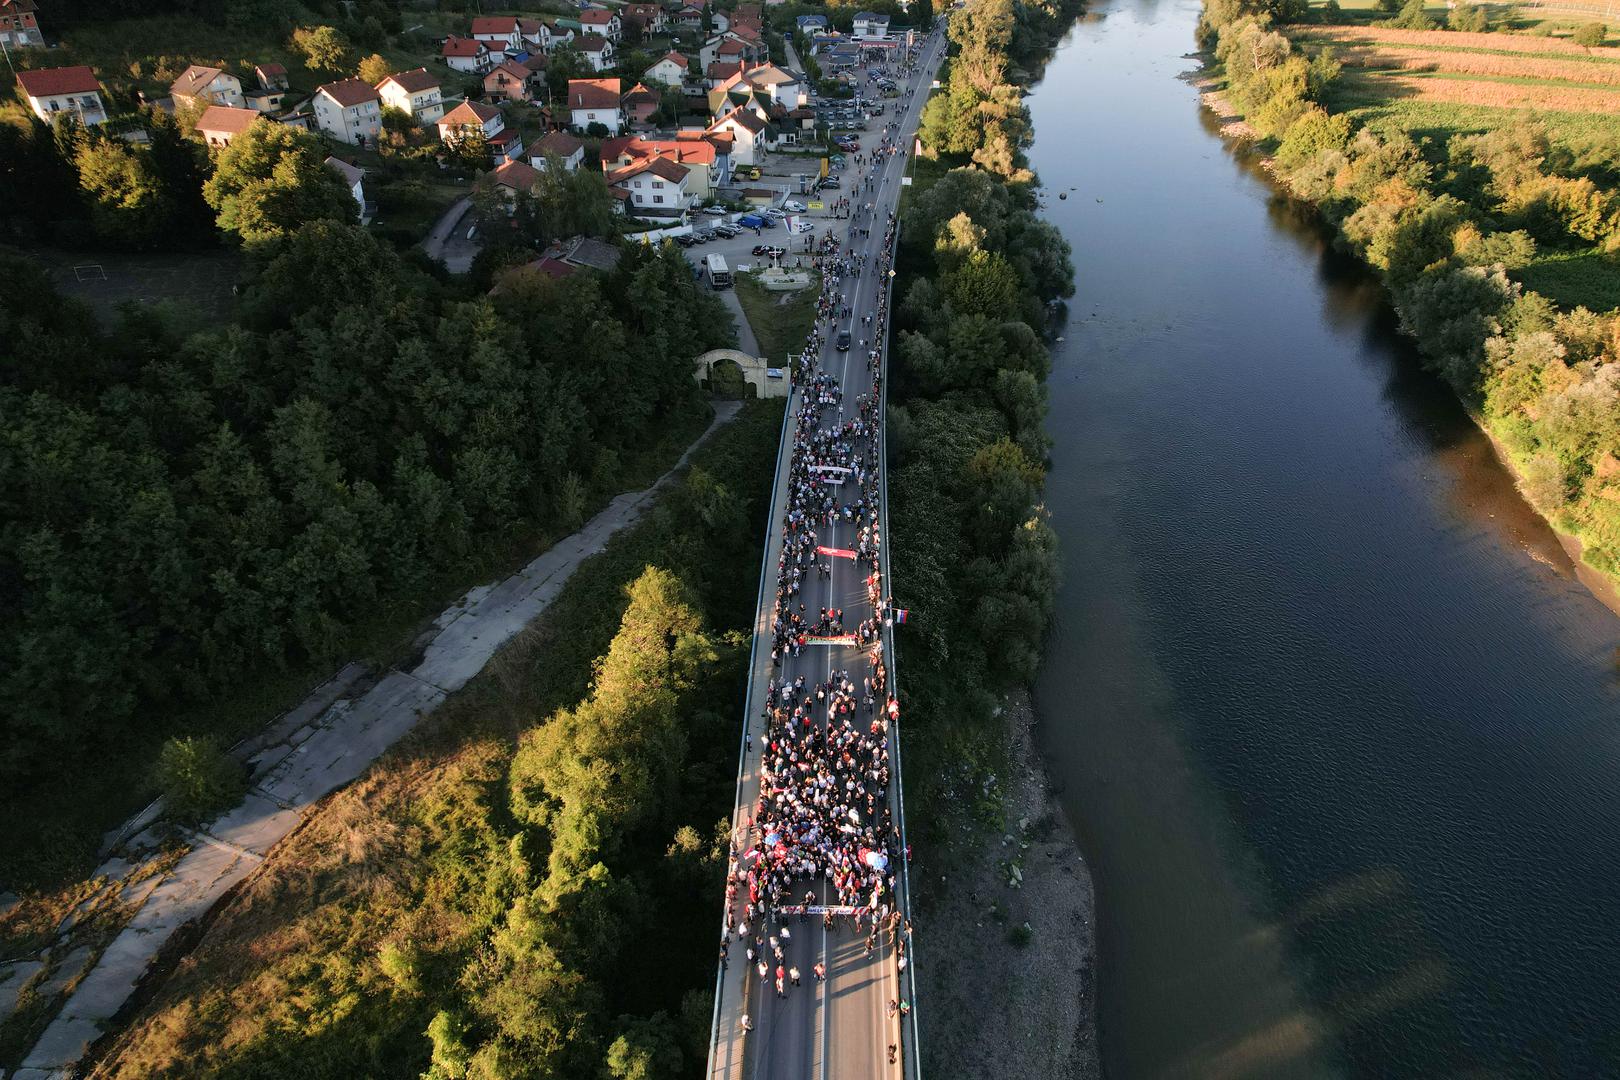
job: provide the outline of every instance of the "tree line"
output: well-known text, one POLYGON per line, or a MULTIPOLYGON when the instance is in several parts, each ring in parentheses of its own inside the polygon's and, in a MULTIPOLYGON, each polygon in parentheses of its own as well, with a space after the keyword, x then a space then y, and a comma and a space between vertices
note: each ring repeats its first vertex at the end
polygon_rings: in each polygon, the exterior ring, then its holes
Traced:
POLYGON ((65 762, 92 757, 103 742, 160 726, 164 714, 222 693, 246 673, 302 661, 342 659, 349 627, 494 537, 576 526, 589 506, 616 491, 626 458, 676 417, 700 408, 689 358, 731 342, 731 321, 674 250, 631 247, 612 273, 517 281, 493 299, 447 284, 345 221, 316 221, 255 243, 237 321, 210 323, 166 307, 126 307, 104 327, 84 304, 59 296, 38 266, 15 252, 0 256, 7 295, 28 300, 0 309, 0 336, 10 344, 0 368, 0 596, 9 617, 0 633, 1 787, 21 801, 35 785, 57 783, 65 762))
POLYGON ((953 14, 948 32, 954 48, 944 88, 926 106, 921 137, 926 153, 949 168, 908 203, 902 218, 894 371, 889 409, 894 588, 898 603, 914 612, 899 634, 908 713, 928 725, 928 737, 912 741, 912 782, 936 825, 965 792, 955 781, 999 744, 999 727, 989 723, 1004 692, 1033 678, 1057 587, 1056 538, 1041 504, 1048 441, 1043 429, 1050 358, 1043 336, 1053 303, 1072 294, 1074 270, 1068 245, 1056 228, 1036 214, 1035 179, 1023 155, 1031 131, 1019 88, 1010 81, 1013 62, 1032 64, 1063 32, 1076 7, 975 0, 953 14))
POLYGON ((1345 245, 1381 273, 1404 329, 1414 339, 1427 364, 1445 378, 1511 456, 1525 495, 1552 523, 1584 540, 1584 560, 1610 575, 1620 575, 1620 390, 1614 361, 1620 360, 1620 310, 1565 309, 1513 279, 1541 253, 1578 254, 1598 260, 1620 260, 1620 150, 1610 146, 1578 154, 1554 141, 1544 121, 1523 118, 1489 131, 1421 142, 1390 120, 1359 126, 1319 102, 1340 68, 1327 49, 1305 57, 1274 25, 1289 13, 1245 0, 1208 0, 1198 34, 1225 67, 1230 99, 1274 150, 1275 172, 1291 193, 1318 206, 1345 245))

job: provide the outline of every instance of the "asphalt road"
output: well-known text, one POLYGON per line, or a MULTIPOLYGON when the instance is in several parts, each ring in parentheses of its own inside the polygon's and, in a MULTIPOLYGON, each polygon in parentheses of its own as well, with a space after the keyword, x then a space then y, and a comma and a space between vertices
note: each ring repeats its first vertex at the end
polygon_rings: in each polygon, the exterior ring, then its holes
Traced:
MULTIPOLYGON (((902 1037, 900 1019, 888 1015, 887 1002, 908 997, 886 934, 874 954, 866 955, 865 940, 844 917, 829 931, 814 916, 805 921, 791 920, 784 966, 801 970, 803 983, 778 999, 773 986, 748 968, 743 942, 732 940, 730 963, 719 973, 715 1036, 709 1063, 709 1076, 729 1080, 902 1080, 917 1077, 915 1060, 889 1061, 889 1046, 904 1047, 903 1056, 912 1056, 909 1036, 902 1037), (818 960, 826 965, 827 980, 818 984, 811 973, 818 960), (743 1030, 743 1015, 752 1019, 752 1031, 743 1030)), ((859 397, 874 393, 860 344, 862 315, 875 313, 885 281, 880 268, 887 211, 896 207, 907 158, 896 155, 879 166, 845 170, 846 192, 853 198, 862 173, 878 179, 876 190, 859 198, 875 203, 870 238, 856 238, 852 251, 868 255, 867 267, 860 277, 847 277, 842 288, 855 313, 850 323, 856 342, 849 352, 835 352, 830 332, 820 369, 838 377, 844 389, 842 408, 823 412, 822 427, 829 428, 856 415, 859 397)), ((780 517, 785 505, 786 460, 778 460, 773 518, 763 568, 765 578, 756 625, 757 641, 746 722, 756 745, 743 759, 739 777, 739 821, 745 822, 759 795, 758 768, 765 727, 760 715, 772 670, 769 645, 778 559, 781 551, 780 517)), ((799 597, 810 612, 824 606, 846 608, 848 626, 869 614, 864 588, 865 567, 851 560, 834 559, 831 579, 807 576, 799 597)), ((796 659, 784 658, 782 672, 789 679, 803 672, 810 683, 827 681, 832 670, 845 669, 858 686, 868 670, 863 649, 813 646, 796 659)), ((926 40, 918 73, 906 86, 926 89, 945 48, 941 37, 926 40)), ((908 151, 927 93, 915 93, 900 114, 899 145, 908 151)), ((854 545, 856 525, 823 526, 821 542, 833 547, 854 545)), ((864 153, 880 142, 882 122, 861 139, 864 153)), ((849 222, 829 223, 841 234, 849 222)), ((900 791, 897 773, 890 797, 900 791)), ((796 391, 789 410, 801 403, 796 391)))

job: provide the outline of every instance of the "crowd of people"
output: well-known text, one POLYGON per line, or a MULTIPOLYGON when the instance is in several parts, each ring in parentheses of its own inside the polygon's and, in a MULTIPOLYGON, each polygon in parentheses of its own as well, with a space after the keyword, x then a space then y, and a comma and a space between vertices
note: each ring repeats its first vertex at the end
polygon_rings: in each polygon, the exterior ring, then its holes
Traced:
MULTIPOLYGON (((829 930, 848 921, 872 953, 886 933, 903 973, 909 929, 895 900, 903 843, 891 797, 891 750, 900 707, 891 690, 883 633, 892 611, 884 590, 881 485, 882 342, 889 310, 885 284, 894 259, 895 211, 880 212, 873 201, 851 204, 855 222, 847 242, 823 236, 813 256, 822 276, 816 318, 794 377, 796 397, 771 627, 771 671, 759 720, 763 732, 756 746, 752 716, 745 751, 757 754, 758 793, 733 838, 726 890, 727 916, 721 947, 722 966, 736 940, 746 955, 749 976, 784 998, 804 981, 792 954, 793 926, 818 913, 829 930), (826 343, 840 326, 853 331, 856 317, 871 389, 846 402, 846 388, 820 361, 826 343), (876 254, 879 285, 872 310, 858 313, 847 285, 867 268, 867 254, 853 251, 855 237, 869 237, 882 221, 876 254), (850 562, 862 587, 852 613, 835 587, 836 559, 850 562), (812 581, 829 583, 823 591, 808 588, 812 581)), ((890 123, 869 155, 861 189, 876 191, 900 124, 890 123)), ((889 1017, 910 1009, 903 998, 889 1002, 889 1017)), ((816 983, 827 977, 819 961, 810 970, 816 983)), ((744 1012, 740 1025, 752 1030, 752 1019, 744 1012)))

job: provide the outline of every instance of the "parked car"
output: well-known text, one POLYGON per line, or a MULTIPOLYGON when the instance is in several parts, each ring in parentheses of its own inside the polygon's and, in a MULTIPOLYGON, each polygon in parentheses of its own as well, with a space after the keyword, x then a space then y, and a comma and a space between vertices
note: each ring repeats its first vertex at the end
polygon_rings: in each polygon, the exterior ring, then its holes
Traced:
POLYGON ((841 185, 838 176, 828 176, 821 181, 821 187, 825 189, 839 189, 841 185))
POLYGON ((768 219, 761 215, 756 213, 750 213, 739 218, 737 223, 745 228, 758 228, 763 227, 767 224, 768 219))
POLYGON ((770 207, 762 210, 762 216, 775 220, 779 220, 787 215, 783 209, 776 207, 770 207))
POLYGON ((674 238, 675 242, 680 246, 684 248, 689 248, 695 245, 697 242, 695 237, 689 234, 684 234, 674 238))
POLYGON ((799 233, 810 233, 814 231, 814 225, 809 222, 801 222, 797 224, 795 231, 799 233))
POLYGON ((741 234, 744 230, 737 226, 732 224, 723 224, 715 226, 715 231, 728 238, 734 237, 741 234))
POLYGON ((786 250, 780 246, 766 245, 756 245, 751 252, 752 256, 761 257, 781 256, 786 254, 786 250))
POLYGON ((721 217, 725 216, 728 212, 725 208, 718 206, 710 206, 702 209, 701 212, 707 215, 721 217))
POLYGON ((804 204, 794 200, 788 200, 782 204, 782 209, 792 213, 801 213, 805 212, 807 208, 804 204))

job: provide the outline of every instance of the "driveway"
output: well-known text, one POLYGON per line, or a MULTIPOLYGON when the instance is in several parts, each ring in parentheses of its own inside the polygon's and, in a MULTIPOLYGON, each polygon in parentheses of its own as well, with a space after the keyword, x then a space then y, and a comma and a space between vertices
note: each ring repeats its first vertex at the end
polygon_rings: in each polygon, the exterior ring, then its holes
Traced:
POLYGON ((467 240, 465 230, 461 228, 463 219, 471 207, 471 198, 464 196, 451 205, 435 224, 421 245, 430 257, 442 261, 450 272, 460 274, 468 271, 481 246, 476 240, 467 240))

